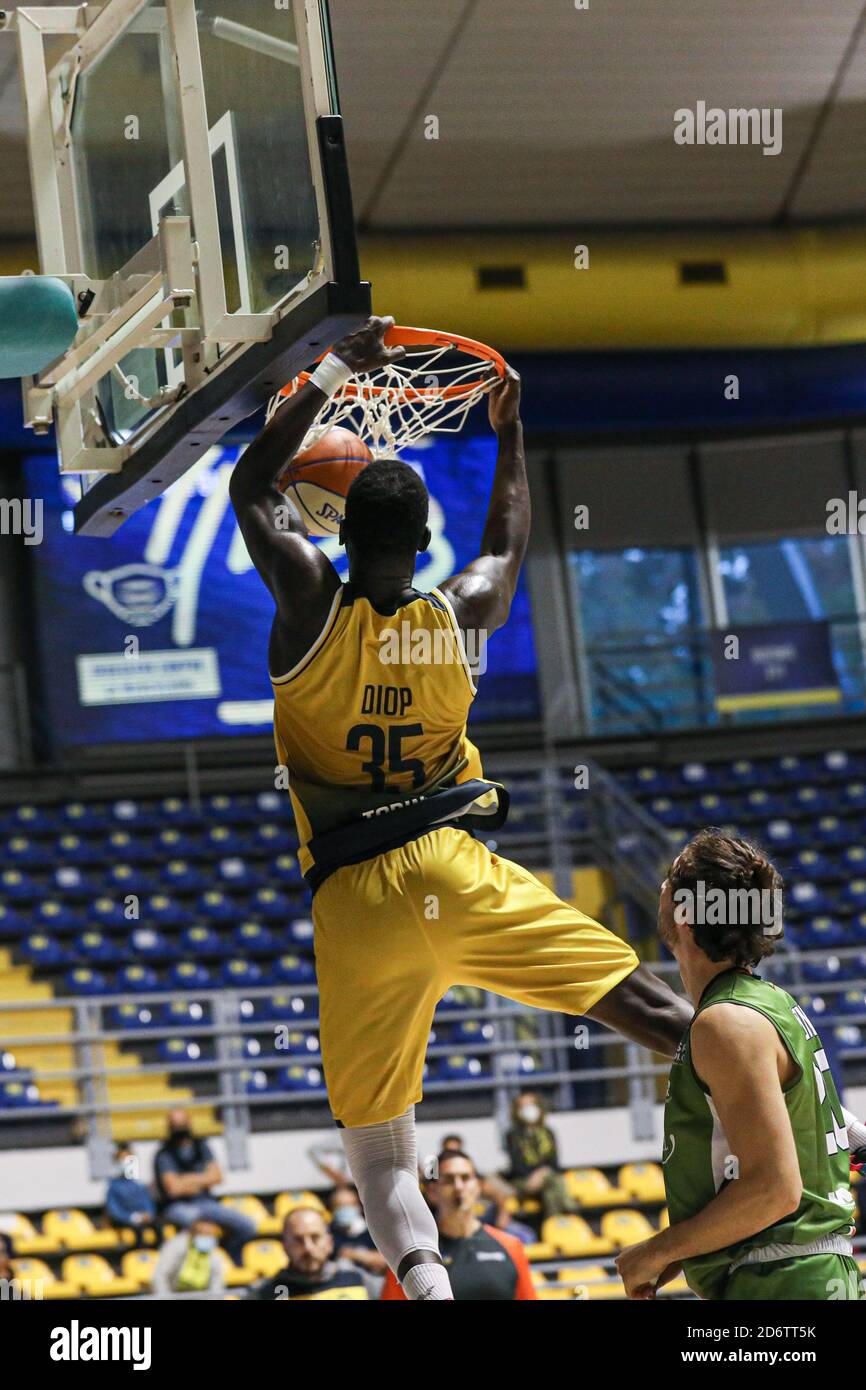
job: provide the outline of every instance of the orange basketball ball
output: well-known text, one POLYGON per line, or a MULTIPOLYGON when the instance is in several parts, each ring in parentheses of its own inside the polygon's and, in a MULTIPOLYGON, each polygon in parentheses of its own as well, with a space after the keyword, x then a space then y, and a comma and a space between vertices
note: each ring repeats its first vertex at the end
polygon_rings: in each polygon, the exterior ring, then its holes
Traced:
POLYGON ((345 499, 354 478, 373 458, 366 444, 351 430, 336 426, 326 431, 314 445, 295 456, 279 476, 277 485, 296 505, 310 533, 319 536, 336 535, 343 519, 345 499))

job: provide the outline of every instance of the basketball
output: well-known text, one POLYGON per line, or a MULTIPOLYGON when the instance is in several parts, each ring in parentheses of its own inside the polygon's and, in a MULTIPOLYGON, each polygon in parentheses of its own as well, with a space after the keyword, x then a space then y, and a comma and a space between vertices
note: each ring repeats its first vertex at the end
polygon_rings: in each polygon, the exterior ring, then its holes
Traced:
POLYGON ((337 535, 343 518, 345 498, 354 478, 373 458, 366 444, 351 430, 341 427, 331 427, 314 445, 295 456, 280 476, 277 485, 296 505, 310 533, 317 536, 337 535))

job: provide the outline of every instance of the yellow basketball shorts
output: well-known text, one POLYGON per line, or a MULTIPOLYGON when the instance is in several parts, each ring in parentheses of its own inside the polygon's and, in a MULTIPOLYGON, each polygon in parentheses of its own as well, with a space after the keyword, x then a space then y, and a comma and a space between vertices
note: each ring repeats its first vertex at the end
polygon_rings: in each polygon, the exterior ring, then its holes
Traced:
POLYGON ((359 864, 342 866, 325 881, 314 897, 315 952, 320 998, 320 1035, 323 1066, 332 1113, 347 1128, 393 1119, 421 1099, 423 1067, 435 1006, 451 985, 476 986, 529 1006, 582 1015, 636 968, 639 959, 624 941, 559 898, 523 868, 490 852, 483 844, 456 826, 445 826, 359 864))

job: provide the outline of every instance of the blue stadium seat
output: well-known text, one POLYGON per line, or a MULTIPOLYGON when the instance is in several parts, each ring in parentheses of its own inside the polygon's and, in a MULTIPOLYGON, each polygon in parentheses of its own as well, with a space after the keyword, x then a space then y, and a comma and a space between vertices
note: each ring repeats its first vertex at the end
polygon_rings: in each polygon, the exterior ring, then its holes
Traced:
POLYGON ((725 781, 729 781, 734 785, 752 788, 761 785, 766 779, 766 772, 764 764, 747 759, 738 759, 733 761, 725 767, 723 776, 725 781))
POLYGON ((316 1067, 293 1063, 278 1071, 278 1083, 280 1089, 289 1092, 318 1092, 324 1090, 324 1082, 321 1070, 316 1067))
POLYGON ((826 914, 805 919, 800 929, 802 942, 805 948, 817 948, 830 949, 848 944, 849 940, 845 924, 837 918, 826 914))
POLYGON ((852 989, 836 996, 835 1003, 835 1012, 841 1013, 866 1020, 866 992, 862 987, 852 989))
POLYGON ((263 1070, 242 1070, 239 1074, 240 1083, 245 1094, 251 1095, 259 1093, 267 1093, 272 1089, 268 1077, 268 1073, 263 1070))
POLYGON ((794 755, 786 755, 772 761, 769 767, 768 772, 770 779, 788 783, 802 783, 808 780, 813 770, 813 765, 806 760, 794 755))
POLYGON ((255 962, 235 957, 224 962, 220 968, 220 981, 226 988, 253 988, 265 982, 264 974, 261 966, 255 962))
POLYGON ((131 833, 127 830, 115 830, 109 835, 104 843, 105 857, 110 861, 118 861, 134 864, 141 863, 153 857, 153 841, 137 833, 131 833))
POLYGON ((838 799, 840 810, 863 810, 866 806, 866 781, 859 780, 846 783, 838 799))
POLYGON ((237 904, 229 897, 217 889, 209 889, 196 900, 196 911, 202 917, 212 922, 224 923, 236 920, 238 913, 237 904))
POLYGON ((311 995, 302 996, 298 994, 280 993, 271 997, 266 1006, 266 1016, 273 1021, 290 1022, 295 1020, 310 1019, 318 1017, 318 998, 311 995))
POLYGON ((126 862, 119 862, 108 867, 105 871, 103 879, 103 886, 106 892, 116 892, 125 896, 130 894, 139 895, 147 893, 153 887, 149 874, 139 867, 126 862))
POLYGON ((636 769, 632 775, 632 788, 638 796, 650 795, 661 795, 669 789, 671 779, 666 772, 652 766, 643 766, 636 769))
POLYGON ((44 928, 50 931, 71 931, 81 928, 81 916, 62 900, 50 899, 40 903, 33 909, 32 919, 34 926, 44 928))
POLYGON ((842 981, 849 977, 843 963, 838 956, 829 955, 827 956, 817 956, 803 960, 801 967, 804 980, 812 984, 824 984, 842 981))
POLYGON ((78 957, 90 964, 114 964, 124 958, 124 953, 114 941, 99 930, 86 929, 74 938, 72 945, 73 950, 78 957))
POLYGON ((177 958, 179 954, 176 944, 162 932, 150 926, 142 926, 133 930, 129 939, 132 952, 135 958, 152 962, 166 963, 177 958))
POLYGON ((172 1037, 160 1040, 157 1047, 157 1053, 159 1060, 169 1065, 179 1063, 200 1061, 202 1057, 201 1045, 193 1040, 172 1037))
POLYGON ((857 875, 866 872, 866 846, 859 844, 853 844, 844 849, 841 856, 841 864, 844 871, 857 875))
POLYGON ((239 853, 244 847, 244 839, 240 834, 227 825, 217 825, 209 828, 204 836, 203 843, 204 848, 223 857, 239 853))
POLYGON ((281 948, 273 932, 268 928, 259 923, 252 921, 245 921, 233 930, 231 938, 234 951, 254 955, 273 955, 281 948))
POLYGON ((166 1027, 191 1027, 208 1022, 208 1013, 204 1005, 198 1001, 191 1000, 172 1000, 158 1006, 158 1023, 166 1027))
POLYGON ((160 1006, 148 1005, 139 1005, 131 1003, 122 1003, 108 1007, 107 1013, 108 1026, 115 1031, 128 1030, 138 1030, 158 1026, 159 1021, 157 1010, 160 1006))
POLYGON ((214 983, 211 971, 199 961, 184 960, 171 966, 168 975, 168 987, 175 989, 203 989, 212 988, 214 983))
POLYGON ((861 941, 866 941, 866 912, 860 912, 851 917, 848 924, 853 943, 858 943, 861 941))
POLYGON ((81 869, 73 865, 62 865, 54 869, 48 878, 48 888, 51 893, 61 894, 74 899, 83 899, 92 893, 94 889, 94 883, 91 877, 84 874, 81 869))
POLYGON ((816 883, 805 880, 799 880, 791 884, 787 891, 787 902, 788 910, 813 915, 829 912, 831 905, 831 900, 825 890, 816 883))
POLYGON ((784 798, 774 791, 759 787, 748 792, 742 803, 742 814, 750 819, 759 818, 768 819, 781 816, 787 810, 784 798))
POLYGON ((698 761, 691 761, 681 766, 679 770, 679 779, 682 786, 687 789, 696 791, 707 791, 716 787, 719 782, 719 776, 714 768, 698 761))
POLYGON ((272 963, 268 983, 301 985, 315 982, 315 968, 309 959, 293 954, 284 954, 272 963))
POLYGON ((224 940, 212 925, 198 923, 182 931, 179 942, 182 953, 193 958, 221 957, 231 954, 233 950, 232 942, 224 940))
POLYGON ((192 925, 194 918, 192 913, 182 904, 170 894, 158 892, 145 897, 141 904, 141 920, 162 928, 180 930, 192 925))
POLYGON ((201 823, 201 816, 193 810, 187 801, 177 797, 167 797, 159 802, 158 812, 160 820, 165 823, 186 828, 198 827, 201 823))
POLYGON ((263 874, 239 856, 233 856, 218 861, 216 868, 216 877, 220 885, 228 889, 245 889, 250 890, 262 886, 265 880, 263 874))
POLYGON ((260 793, 255 797, 254 808, 254 814, 258 818, 262 818, 282 820, 291 819, 292 814, 290 797, 284 792, 280 793, 274 791, 260 793))
POLYGON ((41 1101, 37 1086, 33 1083, 27 1083, 19 1081, 5 1081, 0 1084, 0 1110, 14 1109, 18 1110, 44 1108, 56 1105, 57 1102, 41 1101))
POLYGON ((0 902, 0 941, 17 939, 26 932, 27 926, 25 918, 13 908, 0 902))
POLYGON ((28 803, 15 808, 9 816, 8 825, 11 832, 19 831, 25 834, 49 834, 56 828, 56 818, 53 808, 28 803))
POLYGON ((809 815, 818 815, 832 811, 837 800, 822 787, 811 785, 807 785, 796 788, 791 794, 790 799, 791 813, 809 815))
POLYGON ((20 950, 22 958, 33 966, 41 966, 47 968, 55 968, 68 963, 69 955, 57 939, 44 932, 35 932, 28 935, 20 944, 20 950))
POLYGON ((455 1045, 463 1047, 476 1047, 480 1044, 493 1043, 495 1036, 493 1024, 482 1020, 462 1020, 453 1025, 452 1040, 455 1045))
POLYGON ((158 815, 153 807, 141 804, 129 798, 117 800, 109 809, 109 817, 118 827, 133 831, 148 830, 159 827, 158 815))
POLYGON ((818 761, 820 771, 834 780, 839 780, 856 774, 862 768, 862 761, 845 750, 830 750, 821 755, 818 761))
POLYGON ((859 832, 857 827, 853 822, 842 820, 832 815, 821 816, 814 827, 814 834, 823 844, 840 845, 852 842, 859 838, 859 832))
POLYGON ((57 821, 59 826, 77 834, 97 833, 106 830, 109 824, 108 814, 92 805, 78 801, 65 804, 58 809, 57 821))
POLYGON ((87 967, 77 967, 67 973, 64 981, 65 989, 69 994, 88 997, 114 992, 107 976, 101 972, 87 967))
POLYGON ((859 1027, 855 1024, 836 1025, 833 1030, 833 1039, 839 1053, 843 1058, 851 1050, 863 1048, 866 1044, 866 1029, 859 1027))
POLYGON ((798 849, 802 847, 802 835, 792 825, 790 820, 785 820, 781 817, 776 820, 770 820, 766 827, 765 836, 767 843, 774 849, 798 849))
POLYGON ((489 1067, 480 1058, 456 1054, 437 1059, 431 1064, 430 1079, 439 1082, 450 1081, 482 1080, 490 1075, 489 1067))
POLYGON ((728 820, 737 814, 737 803, 733 797, 713 791, 706 793, 699 798, 696 804, 698 818, 706 823, 718 824, 722 820, 728 820))
POLYGON ((319 1037, 314 1033, 295 1030, 290 1030, 280 1038, 281 1046, 280 1051, 291 1056, 318 1056, 320 1049, 319 1037))
POLYGON ((801 850, 795 854, 791 863, 791 872, 798 874, 811 881, 816 881, 826 877, 835 876, 836 871, 833 859, 826 852, 809 847, 801 850))
POLYGON ((312 950, 314 939, 314 927, 312 921, 308 918, 298 918, 289 922, 286 934, 291 944, 300 949, 312 950))
POLYGON ((841 902, 855 912, 866 908, 866 878, 858 877, 850 880, 842 885, 839 896, 841 902))
POLYGON ((302 886, 304 882, 298 861, 294 854, 285 853, 277 856, 270 864, 270 874, 273 879, 283 884, 302 886))
POLYGON ((539 1060, 532 1054, 515 1051, 500 1054, 500 1063, 503 1074, 519 1078, 533 1075, 541 1069, 539 1060))
POLYGON ((136 963, 121 967, 117 972, 116 981, 116 989, 118 993, 153 993, 159 991, 164 987, 156 970, 149 966, 136 963))
POLYGON ((679 824, 682 820, 684 815, 684 809, 682 801, 675 801, 668 796, 654 797, 650 802, 648 808, 652 816, 663 825, 672 826, 679 824))
POLYGON ((164 859, 168 858, 172 859, 194 857, 200 846, 199 838, 185 828, 174 825, 163 829, 154 837, 153 846, 155 851, 159 858, 164 859))
POLYGON ((122 900, 105 895, 101 895, 88 903, 86 910, 86 916, 96 924, 106 929, 123 928, 129 926, 129 920, 126 916, 122 900))
POLYGON ((250 899, 250 910, 254 913, 259 915, 267 921, 276 921, 283 924, 291 914, 293 904, 291 899, 283 892, 269 887, 263 887, 255 892, 250 899))
POLYGON ((160 872, 161 881, 170 891, 179 892, 192 892, 200 890, 208 884, 209 879, 198 866, 184 859, 172 859, 163 865, 160 872))
POLYGON ((20 866, 26 868, 42 868, 52 865, 55 861, 53 850, 50 844, 24 835, 15 835, 6 840, 0 851, 5 862, 12 866, 20 866))
POLYGON ((41 890, 35 879, 28 873, 20 869, 5 869, 0 876, 0 891, 5 899, 19 902, 30 901, 41 896, 41 890))

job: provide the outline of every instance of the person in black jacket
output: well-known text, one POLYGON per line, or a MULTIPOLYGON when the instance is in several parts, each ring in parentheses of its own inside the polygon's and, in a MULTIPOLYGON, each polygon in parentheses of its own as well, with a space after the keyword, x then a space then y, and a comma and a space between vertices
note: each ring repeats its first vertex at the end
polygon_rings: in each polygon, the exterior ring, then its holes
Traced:
POLYGON ((515 1100, 512 1107, 512 1128, 506 1133, 506 1145, 509 1157, 509 1175, 519 1196, 536 1198, 540 1201, 544 1218, 576 1210, 576 1204, 569 1195, 564 1178, 559 1169, 557 1142, 554 1133, 545 1123, 545 1110, 540 1097, 533 1092, 524 1091, 515 1100))
POLYGON ((161 1221, 186 1229, 199 1220, 210 1220, 223 1229, 226 1253, 237 1263, 241 1262, 243 1245, 257 1234, 255 1223, 234 1208, 223 1204, 212 1194, 212 1189, 223 1181, 222 1173, 208 1142, 192 1134, 188 1112, 178 1108, 169 1114, 169 1135, 156 1154, 154 1170, 161 1221))
POLYGON ((366 1300, 377 1297, 382 1281, 345 1259, 334 1259, 334 1244, 329 1225, 320 1211, 313 1207, 295 1207, 286 1217, 283 1230, 283 1244, 290 1263, 274 1277, 261 1281, 248 1291, 246 1299, 259 1301, 366 1300))

